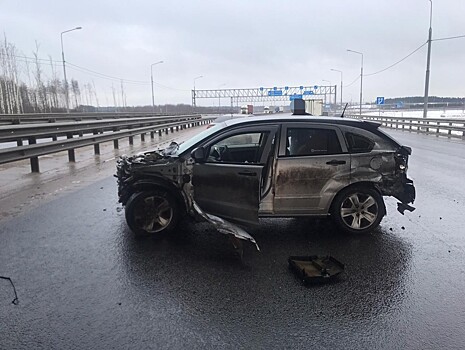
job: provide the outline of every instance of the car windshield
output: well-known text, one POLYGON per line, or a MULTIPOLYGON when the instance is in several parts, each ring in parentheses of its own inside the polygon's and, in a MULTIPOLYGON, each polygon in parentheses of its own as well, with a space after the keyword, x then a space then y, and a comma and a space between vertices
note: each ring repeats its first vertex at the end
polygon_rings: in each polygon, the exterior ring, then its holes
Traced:
POLYGON ((180 144, 177 153, 179 155, 185 152, 205 138, 213 134, 219 130, 225 127, 225 122, 214 125, 214 126, 203 131, 186 141, 180 144))

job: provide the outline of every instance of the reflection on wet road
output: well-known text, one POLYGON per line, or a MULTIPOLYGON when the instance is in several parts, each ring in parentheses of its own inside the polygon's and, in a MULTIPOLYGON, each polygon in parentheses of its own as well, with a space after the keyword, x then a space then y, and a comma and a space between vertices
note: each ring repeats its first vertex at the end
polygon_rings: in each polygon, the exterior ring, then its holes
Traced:
POLYGON ((27 214, 0 225, 0 275, 10 276, 17 287, 20 305, 11 305, 11 287, 0 282, 0 348, 11 349, 119 348, 130 349, 153 348, 225 348, 414 349, 461 348, 465 340, 465 308, 463 304, 465 245, 462 220, 465 192, 460 175, 465 173, 465 145, 398 133, 391 133, 413 148, 409 173, 413 177, 418 194, 415 212, 403 216, 397 213, 394 200, 387 200, 388 215, 377 232, 363 236, 350 236, 338 233, 327 220, 291 219, 269 219, 261 221, 261 226, 250 230, 260 246, 260 253, 251 245, 246 246, 243 263, 239 261, 226 237, 204 223, 183 223, 177 232, 167 239, 135 239, 126 228, 123 211, 117 210, 115 179, 110 178, 46 204, 27 214), (288 255, 332 254, 346 264, 346 272, 333 284, 304 287, 287 268, 288 255))

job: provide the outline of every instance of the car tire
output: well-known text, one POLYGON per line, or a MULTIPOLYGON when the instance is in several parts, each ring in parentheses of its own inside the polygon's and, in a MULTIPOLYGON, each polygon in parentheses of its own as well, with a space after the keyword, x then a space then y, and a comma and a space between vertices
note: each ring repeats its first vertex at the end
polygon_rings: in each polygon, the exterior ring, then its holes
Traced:
POLYGON ((127 223, 129 227, 136 236, 159 236, 171 232, 178 224, 180 216, 179 206, 176 200, 171 193, 163 189, 157 189, 148 191, 139 192, 132 194, 125 206, 125 215, 127 223))
POLYGON ((366 186, 351 186, 339 192, 335 198, 332 205, 331 216, 338 228, 345 232, 353 234, 362 234, 371 232, 379 225, 385 213, 385 207, 383 199, 380 193, 373 188, 366 186))

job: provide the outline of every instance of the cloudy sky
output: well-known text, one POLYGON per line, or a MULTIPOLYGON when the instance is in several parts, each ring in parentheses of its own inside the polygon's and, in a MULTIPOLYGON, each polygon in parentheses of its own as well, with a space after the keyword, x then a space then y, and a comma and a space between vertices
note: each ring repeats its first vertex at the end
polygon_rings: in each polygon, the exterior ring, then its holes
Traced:
MULTIPOLYGON (((162 59, 165 63, 154 66, 155 103, 190 103, 194 78, 201 75, 205 77, 196 80, 196 88, 201 89, 315 85, 340 84, 340 74, 329 69, 344 71, 344 101, 358 101, 359 92, 360 56, 346 51, 350 49, 364 53, 364 101, 370 101, 379 96, 389 97, 423 95, 427 54, 426 45, 400 64, 379 74, 369 75, 385 68, 406 56, 427 41, 428 36, 430 4, 429 0, 328 0, 324 1, 304 0, 236 0, 188 1, 133 0, 129 1, 104 0, 54 1, 50 0, 0 0, 0 29, 22 54, 31 57, 38 42, 39 46, 39 57, 47 59, 49 55, 56 61, 58 73, 63 74, 58 63, 61 59, 60 32, 82 25, 82 30, 63 34, 66 61, 83 68, 112 77, 125 79, 124 88, 129 106, 151 104, 150 65, 162 59)), ((433 42, 432 49, 430 95, 465 97, 465 38, 433 42)), ((465 0, 433 0, 433 39, 465 35, 465 0)), ((112 87, 119 92, 121 82, 75 67, 67 67, 68 78, 95 84, 101 105, 113 104, 112 87)), ((200 105, 218 104, 217 100, 199 101, 200 105)), ((51 74, 44 61, 44 72, 51 74)))

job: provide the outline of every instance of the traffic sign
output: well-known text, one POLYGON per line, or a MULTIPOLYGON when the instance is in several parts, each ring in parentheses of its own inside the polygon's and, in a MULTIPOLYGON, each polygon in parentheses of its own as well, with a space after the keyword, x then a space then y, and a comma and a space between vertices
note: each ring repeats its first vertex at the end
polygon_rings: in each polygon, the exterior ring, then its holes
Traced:
POLYGON ((377 97, 376 102, 377 105, 383 105, 385 104, 385 100, 384 97, 377 97))
POLYGON ((268 91, 268 96, 281 96, 283 95, 282 90, 272 90, 268 91))
POLYGON ((295 95, 290 95, 290 99, 291 101, 297 99, 302 99, 303 95, 301 94, 293 94, 295 95))
POLYGON ((312 95, 315 93, 312 91, 304 91, 303 95, 312 95))

